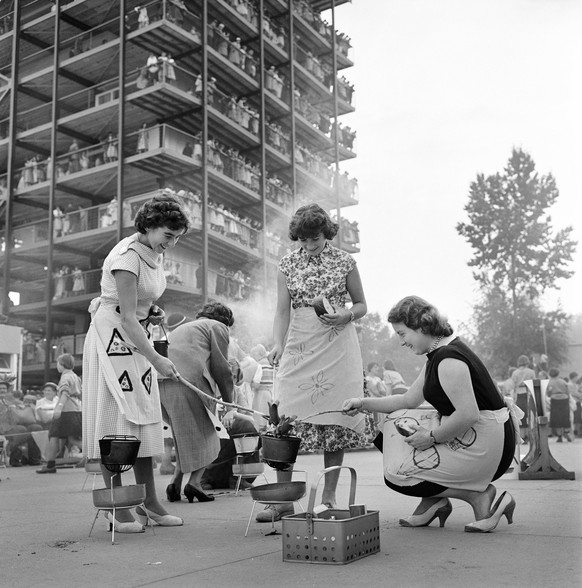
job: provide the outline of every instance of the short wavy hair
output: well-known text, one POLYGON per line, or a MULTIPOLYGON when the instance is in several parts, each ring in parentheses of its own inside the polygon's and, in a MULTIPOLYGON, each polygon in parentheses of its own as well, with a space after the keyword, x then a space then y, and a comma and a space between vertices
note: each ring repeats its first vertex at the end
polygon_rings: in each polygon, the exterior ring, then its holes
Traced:
POLYGON ((339 225, 331 220, 328 214, 323 208, 316 204, 310 204, 301 207, 295 212, 289 224, 289 237, 293 242, 301 239, 313 238, 322 233, 326 239, 330 240, 335 237, 339 229, 339 225))
POLYGON ((232 310, 222 303, 216 301, 212 301, 205 304, 197 314, 195 318, 209 318, 220 322, 224 324, 228 327, 231 327, 234 323, 234 316, 232 310))
POLYGON ((441 336, 445 337, 451 335, 454 331, 444 315, 440 313, 437 308, 425 300, 417 296, 407 296, 395 304, 389 312, 387 321, 392 324, 401 323, 412 330, 419 331, 424 334, 436 337, 441 336))
POLYGON ((66 369, 70 370, 74 369, 75 365, 75 361, 74 356, 68 353, 65 353, 60 355, 57 358, 57 363, 59 363, 66 369))
POLYGON ((138 211, 135 218, 134 225, 138 232, 144 234, 150 229, 165 227, 174 231, 183 230, 187 233, 191 224, 183 201, 178 197, 172 194, 164 193, 155 196, 143 204, 138 211))

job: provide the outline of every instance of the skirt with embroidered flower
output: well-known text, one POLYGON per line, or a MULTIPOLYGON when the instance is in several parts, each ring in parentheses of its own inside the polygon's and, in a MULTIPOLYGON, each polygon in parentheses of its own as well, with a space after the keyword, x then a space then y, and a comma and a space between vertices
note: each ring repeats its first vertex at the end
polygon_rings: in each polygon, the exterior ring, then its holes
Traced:
POLYGON ((301 451, 337 451, 342 449, 362 447, 366 445, 364 415, 360 413, 353 417, 342 414, 341 409, 345 399, 363 396, 362 376, 363 372, 361 354, 354 325, 350 323, 335 328, 321 323, 311 306, 293 310, 286 343, 274 380, 274 396, 279 402, 279 415, 295 416, 301 421, 296 427, 295 434, 302 438, 301 451))

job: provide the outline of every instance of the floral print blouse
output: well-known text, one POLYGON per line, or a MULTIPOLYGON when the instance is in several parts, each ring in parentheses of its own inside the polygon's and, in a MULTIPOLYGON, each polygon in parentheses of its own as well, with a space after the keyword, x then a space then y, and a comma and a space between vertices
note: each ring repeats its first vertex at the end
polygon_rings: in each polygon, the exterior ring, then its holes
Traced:
POLYGON ((291 298, 293 308, 308 307, 316 296, 325 296, 336 309, 345 306, 347 291, 347 275, 356 267, 356 262, 350 254, 334 247, 327 242, 321 253, 316 256, 310 256, 301 247, 285 256, 279 261, 279 269, 286 278, 286 282, 291 298))

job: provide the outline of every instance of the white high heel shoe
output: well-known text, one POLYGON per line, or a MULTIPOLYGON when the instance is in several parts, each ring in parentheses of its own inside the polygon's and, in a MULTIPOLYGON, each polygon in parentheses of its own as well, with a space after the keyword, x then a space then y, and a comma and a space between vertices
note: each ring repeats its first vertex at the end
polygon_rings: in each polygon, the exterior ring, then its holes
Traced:
POLYGON ((136 507, 136 518, 141 524, 146 526, 151 524, 152 520, 155 525, 162 526, 183 526, 183 520, 179 517, 169 514, 161 515, 149 510, 144 507, 137 507, 144 510, 147 514, 142 514, 136 507))
POLYGON ((444 527, 446 520, 452 511, 452 506, 450 502, 447 498, 443 498, 435 503, 423 513, 418 515, 413 515, 399 520, 399 525, 406 527, 419 527, 428 526, 435 518, 439 518, 440 527, 444 527))
POLYGON ((133 533, 141 533, 145 532, 145 527, 140 523, 136 521, 128 522, 120 522, 115 519, 111 513, 105 513, 105 517, 109 522, 109 530, 111 530, 114 526, 115 532, 128 534, 133 533))
POLYGON ((483 519, 466 525, 464 530, 467 532, 483 533, 492 532, 497 526, 503 515, 507 518, 508 524, 512 524, 513 520, 513 513, 516 507, 516 503, 512 495, 507 492, 503 492, 493 507, 490 515, 487 519, 483 519))

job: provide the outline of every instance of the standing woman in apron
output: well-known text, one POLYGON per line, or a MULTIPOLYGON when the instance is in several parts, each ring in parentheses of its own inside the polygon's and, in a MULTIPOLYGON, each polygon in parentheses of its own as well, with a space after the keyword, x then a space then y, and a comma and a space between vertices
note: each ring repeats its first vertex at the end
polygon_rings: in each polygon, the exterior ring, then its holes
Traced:
MULTIPOLYGON (((363 395, 363 365, 356 331, 353 321, 363 317, 368 310, 357 266, 351 255, 332 246, 329 241, 337 235, 338 226, 318 204, 311 204, 299 208, 290 221, 289 236, 292 241, 298 241, 300 247, 282 258, 279 264, 277 309, 274 321, 274 346, 267 357, 273 365, 280 364, 275 376, 275 396, 279 403, 279 414, 294 415, 306 421, 296 424, 296 433, 302 439, 301 450, 309 452, 323 450, 325 468, 343 464, 344 449, 366 446, 364 415, 353 419, 341 413, 343 402, 352 396, 363 395), (320 317, 314 310, 314 298, 325 297, 332 304, 320 317), (352 303, 349 309, 345 305, 348 293, 352 303)), ((339 470, 326 474, 322 502, 332 508, 336 508, 336 492, 339 470)), ((257 515, 257 522, 278 520, 292 510, 292 505, 272 506, 257 515)))
MULTIPOLYGON (((109 253, 103 264, 100 297, 93 300, 89 309, 92 319, 84 346, 83 365, 83 453, 89 459, 100 459, 99 440, 106 435, 132 435, 142 441, 134 468, 136 482, 145 484, 146 491, 145 506, 151 519, 161 526, 183 525, 182 519, 168 514, 156 496, 153 472, 153 457, 163 453, 162 417, 157 376, 177 379, 177 370, 172 362, 155 351, 151 338, 151 326, 163 320, 164 312, 152 303, 164 293, 166 285, 163 268, 163 255, 166 250, 175 246, 178 240, 190 227, 183 203, 176 197, 165 193, 156 196, 142 205, 135 218, 136 233, 120 241, 109 253)), ((136 509, 137 522, 128 510, 117 511, 115 519, 107 515, 116 532, 135 533, 144 531, 143 522, 147 521, 146 512, 136 509)), ((110 487, 112 473, 102 467, 105 484, 110 487)), ((121 484, 120 476, 115 476, 115 484, 121 484)))

